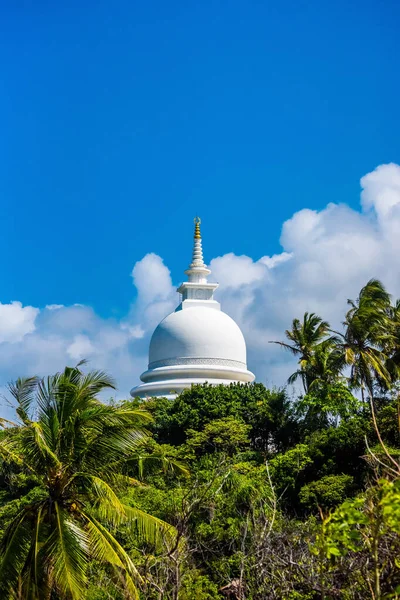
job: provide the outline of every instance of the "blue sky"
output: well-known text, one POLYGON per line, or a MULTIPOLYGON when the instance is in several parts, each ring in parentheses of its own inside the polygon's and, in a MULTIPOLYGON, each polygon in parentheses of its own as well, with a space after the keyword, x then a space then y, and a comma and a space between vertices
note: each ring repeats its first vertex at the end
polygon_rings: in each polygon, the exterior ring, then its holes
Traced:
POLYGON ((177 282, 187 262, 193 215, 201 214, 209 259, 229 251, 254 257, 278 252, 281 223, 302 207, 321 208, 331 201, 358 204, 359 178, 379 164, 399 160, 400 120, 398 116, 400 81, 398 75, 400 10, 397 2, 265 2, 175 2, 34 2, 3 3, 0 30, 2 60, 0 109, 2 116, 1 170, 2 224, 0 250, 3 257, 1 302, 17 299, 32 305, 79 302, 92 305, 102 316, 124 314, 134 295, 129 276, 133 263, 149 251, 162 255, 177 282))
POLYGON ((399 3, 392 0, 343 2, 298 1, 106 2, 15 1, 1 4, 0 33, 0 113, 2 117, 0 152, 0 193, 1 197, 0 388, 19 375, 46 374, 85 357, 116 375, 121 395, 126 395, 146 367, 148 342, 155 324, 176 306, 175 285, 181 281, 191 253, 193 216, 201 215, 206 259, 220 285, 218 295, 224 309, 240 324, 247 341, 250 368, 263 383, 282 385, 294 365, 268 340, 281 338, 292 319, 311 309, 340 327, 348 296, 353 298, 370 277, 380 277, 394 295, 400 296, 400 154, 399 3))

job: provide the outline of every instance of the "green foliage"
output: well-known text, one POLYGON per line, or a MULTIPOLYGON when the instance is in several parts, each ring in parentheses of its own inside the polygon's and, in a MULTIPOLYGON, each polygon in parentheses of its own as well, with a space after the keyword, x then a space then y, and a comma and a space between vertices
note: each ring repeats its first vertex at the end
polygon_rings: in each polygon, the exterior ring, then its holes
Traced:
POLYGON ((399 534, 400 534, 400 478, 394 481, 382 480, 379 483, 382 493, 381 494, 380 505, 382 509, 382 514, 384 523, 387 528, 399 534))
MULTIPOLYGON (((380 598, 382 594, 382 584, 389 583, 389 592, 394 592, 395 581, 399 581, 398 561, 397 557, 400 553, 399 539, 396 534, 400 533, 400 491, 399 480, 392 481, 382 480, 364 494, 355 498, 347 500, 334 511, 326 516, 311 548, 313 552, 324 556, 330 561, 331 565, 340 564, 347 555, 365 553, 368 558, 365 574, 374 598, 380 598), (380 552, 381 547, 385 545, 385 539, 391 554, 386 556, 380 552), (382 580, 385 573, 388 580, 382 580)), ((391 593, 389 597, 397 597, 391 593)))
POLYGON ((218 588, 208 577, 195 572, 189 572, 183 583, 182 589, 179 595, 179 600, 220 600, 221 596, 218 592, 218 588))
POLYGON ((322 320, 319 316, 314 313, 310 314, 306 312, 301 323, 297 318, 293 320, 291 329, 285 332, 286 336, 290 343, 280 342, 273 342, 283 347, 294 355, 298 357, 299 361, 299 368, 289 379, 289 383, 294 383, 297 379, 301 379, 306 393, 309 391, 310 387, 317 377, 315 370, 315 360, 316 348, 320 349, 322 344, 326 346, 326 340, 329 330, 329 323, 322 320))
POLYGON ((388 445, 400 448, 400 390, 395 389, 395 396, 386 403, 384 403, 379 412, 378 417, 378 425, 380 430, 384 432, 388 445))
POLYGON ((362 537, 361 528, 367 525, 368 521, 368 516, 362 511, 365 501, 363 497, 358 497, 354 499, 347 500, 331 514, 324 519, 320 533, 316 537, 316 541, 313 550, 318 552, 318 546, 322 548, 328 559, 342 556, 351 551, 356 552, 362 550, 362 537))
POLYGON ((74 600, 81 600, 87 588, 87 568, 90 558, 109 566, 127 595, 132 598, 138 597, 136 583, 140 577, 130 557, 109 529, 125 523, 134 526, 141 536, 155 543, 159 534, 169 535, 168 526, 160 521, 122 503, 116 493, 118 487, 130 485, 123 473, 123 466, 135 451, 138 444, 147 435, 144 428, 151 418, 144 410, 103 405, 96 397, 103 390, 114 386, 112 380, 102 372, 82 373, 77 366, 41 381, 36 378, 19 380, 9 388, 17 403, 17 413, 22 425, 6 430, 0 442, 0 454, 7 469, 20 474, 19 483, 25 485, 37 484, 34 488, 19 500, 12 500, 1 508, 0 518, 6 523, 0 546, 0 589, 4 600, 12 599, 18 586, 20 597, 46 598, 51 594, 74 600))
POLYGON ((308 465, 312 464, 312 460, 309 454, 309 447, 305 444, 300 444, 283 454, 278 455, 270 461, 269 465, 274 483, 280 493, 284 493, 287 490, 294 490, 298 476, 308 465))
POLYGON ((300 399, 297 405, 300 415, 304 415, 304 424, 307 429, 314 430, 318 428, 325 427, 334 426, 343 421, 347 421, 352 417, 356 416, 360 409, 361 404, 358 400, 342 382, 334 384, 319 385, 317 390, 315 385, 311 391, 300 399))
POLYGON ((232 417, 226 417, 222 419, 217 419, 205 425, 203 431, 196 431, 192 429, 187 430, 187 437, 186 446, 189 452, 191 451, 197 455, 210 453, 219 451, 231 456, 239 451, 249 445, 249 441, 248 434, 251 427, 241 421, 232 417))
POLYGON ((254 450, 268 451, 272 446, 284 450, 297 440, 298 428, 292 405, 284 390, 268 390, 261 384, 255 383, 247 385, 233 384, 227 386, 221 385, 217 386, 201 385, 192 386, 191 390, 186 390, 172 403, 162 398, 154 398, 146 403, 146 408, 154 417, 153 431, 156 439, 161 443, 178 445, 186 442, 189 430, 202 431, 207 424, 219 419, 231 417, 237 419, 250 426, 249 435, 251 445, 254 450))
POLYGON ((299 493, 299 497, 301 504, 310 509, 314 508, 318 506, 324 509, 332 508, 343 502, 347 496, 351 495, 353 484, 353 477, 349 475, 327 475, 316 481, 311 482, 302 487, 299 493))
POLYGON ((285 390, 267 390, 262 384, 219 386, 194 386, 172 401, 160 397, 144 402, 135 399, 110 406, 100 403, 96 395, 114 383, 102 373, 83 374, 77 367, 45 380, 20 380, 10 389, 17 402, 18 425, 1 422, 6 429, 0 433, 0 583, 4 600, 223 600, 335 600, 394 599, 400 597, 400 418, 400 301, 391 306, 389 295, 379 282, 372 280, 362 289, 356 301, 350 301, 342 333, 331 331, 328 323, 312 312, 294 320, 286 335, 288 341, 278 343, 300 359, 291 381, 300 380, 306 393, 300 398, 290 398, 285 390), (353 394, 360 389, 361 401, 353 394))
POLYGON ((356 301, 349 300, 348 302, 351 307, 346 315, 345 325, 346 329, 343 338, 343 349, 346 363, 351 366, 350 384, 353 388, 360 389, 363 395, 365 388, 373 397, 374 377, 378 379, 380 384, 384 387, 390 387, 391 377, 386 365, 387 359, 386 350, 393 345, 393 332, 391 324, 391 311, 390 296, 380 281, 372 279, 362 289, 356 301))

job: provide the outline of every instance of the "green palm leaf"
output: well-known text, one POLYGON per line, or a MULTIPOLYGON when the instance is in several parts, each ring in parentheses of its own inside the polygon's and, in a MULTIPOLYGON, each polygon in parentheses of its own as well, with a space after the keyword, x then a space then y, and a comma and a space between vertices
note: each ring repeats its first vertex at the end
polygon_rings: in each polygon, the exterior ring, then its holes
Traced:
POLYGON ((330 324, 314 313, 309 313, 305 312, 302 322, 298 319, 293 320, 291 329, 285 332, 286 336, 291 344, 279 341, 270 342, 278 344, 285 349, 289 351, 298 358, 300 368, 289 377, 288 383, 292 384, 296 382, 298 378, 301 378, 305 392, 309 390, 311 384, 318 378, 322 380, 332 378, 334 369, 339 374, 343 368, 339 361, 327 360, 328 355, 332 352, 336 344, 336 336, 328 336, 330 329, 330 324), (324 352, 326 360, 320 360, 324 352))
POLYGON ((29 543, 31 534, 31 530, 29 522, 31 516, 29 510, 23 509, 11 522, 7 528, 2 538, 0 548, 0 590, 2 599, 7 600, 11 597, 12 590, 16 588, 17 582, 29 550, 29 543))
POLYGON ((96 394, 114 386, 113 380, 100 370, 85 374, 80 372, 79 365, 45 379, 19 380, 11 389, 20 410, 21 426, 5 429, 0 444, 0 454, 4 461, 24 472, 34 473, 37 486, 34 493, 41 499, 26 506, 11 523, 2 540, 0 551, 0 588, 3 592, 1 599, 12 600, 13 588, 25 600, 34 600, 56 596, 63 600, 83 600, 87 587, 87 563, 91 557, 112 567, 119 582, 123 584, 127 597, 135 600, 139 597, 136 585, 141 579, 130 557, 108 528, 124 527, 125 531, 132 531, 140 539, 159 547, 165 542, 171 544, 175 538, 175 530, 160 520, 122 502, 117 494, 129 484, 124 465, 138 455, 137 450, 147 437, 146 427, 153 418, 142 409, 132 409, 129 405, 109 406, 99 401, 96 394), (37 406, 36 420, 33 420, 33 406, 37 406))
POLYGON ((141 541, 144 541, 153 545, 158 549, 162 548, 165 544, 170 545, 176 540, 176 531, 174 527, 155 517, 136 508, 124 505, 128 521, 135 529, 135 531, 141 541))
POLYGON ((142 582, 142 579, 128 554, 119 543, 100 522, 90 515, 82 513, 86 521, 86 529, 88 533, 89 543, 91 554, 94 559, 111 564, 115 568, 122 570, 124 573, 124 586, 129 594, 129 598, 136 600, 140 597, 134 581, 142 582))
POLYGON ((32 409, 35 402, 35 392, 38 381, 38 377, 34 377, 30 378, 19 378, 15 383, 11 383, 8 387, 11 394, 17 402, 17 406, 16 411, 19 417, 24 424, 29 424, 32 417, 32 409))
POLYGON ((102 520, 106 521, 114 526, 116 526, 122 522, 127 520, 127 516, 124 504, 122 504, 117 495, 108 483, 96 476, 88 474, 82 474, 78 473, 76 476, 79 482, 85 486, 85 493, 94 495, 94 506, 102 520))
POLYGON ((51 468, 61 468, 62 464, 56 455, 46 442, 41 423, 36 422, 32 422, 30 427, 25 430, 22 435, 22 442, 25 446, 24 459, 29 462, 33 469, 40 469, 41 465, 47 465, 51 468))
POLYGON ((48 550, 48 561, 51 568, 52 576, 56 589, 58 589, 61 595, 67 597, 70 595, 73 600, 81 600, 84 596, 87 585, 86 570, 89 554, 88 539, 88 535, 76 522, 72 521, 67 512, 62 508, 58 502, 54 502, 55 518, 55 528, 49 539, 47 544, 48 550))

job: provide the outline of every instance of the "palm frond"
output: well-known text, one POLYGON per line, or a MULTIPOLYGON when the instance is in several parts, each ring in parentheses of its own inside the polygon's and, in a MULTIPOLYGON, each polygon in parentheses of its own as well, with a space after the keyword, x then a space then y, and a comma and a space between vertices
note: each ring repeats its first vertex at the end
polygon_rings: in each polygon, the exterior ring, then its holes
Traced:
POLYGON ((94 506, 98 513, 101 519, 115 526, 126 520, 127 518, 125 507, 121 502, 111 486, 99 477, 90 474, 78 473, 75 477, 81 485, 85 486, 85 494, 92 494, 94 498, 94 506))
POLYGON ((56 409, 55 391, 57 387, 57 383, 59 378, 59 373, 53 376, 40 379, 37 384, 36 395, 36 399, 39 411, 39 418, 42 416, 46 416, 51 408, 56 409))
POLYGON ((303 378, 305 374, 303 370, 297 370, 288 377, 287 383, 290 385, 294 385, 299 378, 303 378))
POLYGON ((51 467, 60 468, 61 464, 59 459, 46 442, 40 422, 32 422, 28 427, 24 428, 21 438, 24 446, 24 462, 28 464, 35 470, 39 470, 42 465, 45 469, 47 465, 51 467))
POLYGON ((110 486, 104 481, 98 477, 90 475, 82 475, 79 479, 84 484, 90 484, 90 492, 94 494, 96 498, 94 505, 101 519, 115 526, 124 522, 134 525, 137 533, 140 538, 159 547, 163 539, 172 539, 175 531, 173 527, 161 520, 138 509, 123 504, 110 486))
POLYGON ((18 427, 18 424, 14 422, 4 418, 0 418, 0 427, 6 428, 11 426, 12 427, 18 427))
POLYGON ((35 522, 32 528, 32 536, 29 547, 29 551, 26 557, 25 563, 21 569, 19 578, 21 587, 20 593, 20 597, 26 600, 37 600, 43 597, 47 598, 50 592, 47 585, 48 581, 44 575, 43 562, 40 557, 40 551, 43 525, 44 523, 45 501, 35 507, 35 522))
POLYGON ((116 383, 114 379, 105 372, 100 370, 92 371, 87 374, 82 376, 79 383, 78 397, 84 396, 92 398, 96 396, 105 389, 116 389, 116 383))
POLYGON ((25 463, 20 442, 20 437, 13 432, 15 434, 4 438, 0 442, 0 455, 6 463, 14 463, 19 466, 24 466, 31 470, 33 469, 25 463))
POLYGON ((97 465, 97 467, 107 472, 107 466, 118 461, 129 459, 135 451, 139 443, 143 441, 148 435, 146 430, 136 428, 130 427, 119 427, 107 429, 87 445, 87 449, 85 453, 85 463, 88 465, 97 465))
MULTIPOLYGON (((149 436, 146 427, 152 420, 152 416, 144 410, 131 408, 128 404, 117 406, 104 405, 96 396, 105 388, 113 388, 115 384, 102 370, 83 374, 77 365, 44 379, 18 380, 11 390, 21 410, 20 415, 23 425, 5 429, 0 440, 0 455, 4 461, 34 473, 41 483, 40 501, 26 507, 12 523, 3 541, 5 545, 0 552, 0 584, 9 590, 18 580, 18 594, 26 600, 34 600, 54 594, 58 597, 73 600, 84 598, 87 586, 86 567, 90 556, 111 564, 119 581, 123 582, 128 599, 139 599, 136 584, 140 577, 129 556, 106 527, 123 525, 140 539, 157 546, 174 539, 174 529, 162 521, 122 503, 116 492, 131 484, 123 467, 126 462, 136 456, 138 447, 149 436), (90 517, 82 512, 85 506, 89 507, 90 517), (34 407, 37 411, 32 420, 34 407)), ((174 468, 185 474, 185 466, 162 455, 157 457, 166 469, 174 468)), ((2 595, 8 600, 12 596, 2 595)))
POLYGON ((143 468, 146 463, 161 465, 164 473, 170 472, 185 477, 190 477, 190 472, 187 466, 181 461, 169 456, 163 454, 161 455, 145 455, 141 456, 143 468))
POLYGON ((29 543, 31 536, 31 529, 29 521, 30 517, 29 511, 24 508, 17 515, 8 526, 2 537, 0 548, 0 590, 2 598, 9 598, 10 591, 16 587, 19 576, 29 550, 29 543))
POLYGON ((289 351, 294 355, 298 355, 300 352, 300 350, 299 349, 295 347, 280 341, 270 341, 267 343, 273 343, 279 345, 289 351))
POLYGON ((75 522, 71 520, 67 512, 57 502, 54 502, 55 518, 55 528, 49 540, 48 547, 48 557, 51 567, 53 581, 62 596, 70 597, 74 600, 81 600, 85 595, 85 591, 87 587, 86 570, 89 555, 88 538, 88 534, 75 522))
POLYGON ((126 590, 129 594, 128 598, 134 600, 139 600, 139 594, 134 581, 142 582, 142 578, 135 567, 132 560, 124 549, 119 543, 102 524, 89 514, 81 513, 86 522, 86 529, 88 533, 89 543, 90 550, 93 558, 101 562, 110 564, 114 569, 118 569, 124 571, 124 582, 126 590))
POLYGON ((11 394, 17 403, 16 413, 24 424, 28 424, 32 417, 32 411, 35 400, 35 392, 39 379, 35 376, 30 378, 18 378, 16 382, 8 384, 8 389, 11 394))
POLYGON ((42 522, 43 514, 43 506, 40 506, 36 518, 36 524, 34 533, 33 552, 33 568, 34 580, 35 586, 38 591, 39 588, 39 562, 40 540, 40 531, 42 522))
POLYGON ((124 505, 125 512, 129 521, 135 528, 136 533, 141 541, 153 544, 157 549, 162 548, 164 543, 170 544, 174 542, 177 533, 175 528, 171 525, 137 508, 124 505))

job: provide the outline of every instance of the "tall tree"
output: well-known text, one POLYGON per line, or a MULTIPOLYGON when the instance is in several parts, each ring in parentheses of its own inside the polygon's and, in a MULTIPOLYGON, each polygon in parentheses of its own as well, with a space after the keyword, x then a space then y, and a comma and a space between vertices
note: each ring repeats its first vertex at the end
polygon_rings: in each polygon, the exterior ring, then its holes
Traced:
POLYGON ((390 296, 381 282, 372 278, 361 290, 356 301, 348 300, 350 307, 345 320, 345 332, 342 336, 341 344, 346 362, 350 367, 350 385, 356 389, 360 389, 364 401, 365 389, 372 400, 375 379, 390 387, 390 375, 386 365, 387 358, 386 349, 392 345, 393 336, 390 315, 391 306, 390 301, 390 296))
MULTIPOLYGON (((342 375, 345 365, 345 361, 343 353, 337 343, 338 339, 335 335, 323 341, 315 346, 314 350, 310 357, 307 367, 308 392, 317 393, 324 390, 327 386, 342 383, 346 380, 342 375)), ((299 369, 289 377, 288 383, 294 383, 298 377, 301 377, 303 372, 299 369)))
POLYGON ((293 320, 291 329, 285 331, 286 336, 290 342, 274 341, 270 343, 275 343, 286 349, 298 358, 299 362, 299 368, 289 379, 289 383, 293 383, 297 378, 301 378, 305 392, 307 393, 313 380, 313 373, 314 357, 317 347, 326 340, 330 330, 329 323, 314 313, 305 312, 302 323, 298 318, 293 320))
POLYGON ((104 373, 96 370, 84 375, 78 366, 45 379, 21 379, 9 388, 17 403, 17 413, 22 425, 6 429, 0 442, 0 453, 4 461, 18 464, 23 471, 33 474, 36 479, 37 487, 30 503, 22 502, 22 508, 10 523, 2 539, 0 549, 0 583, 1 599, 8 600, 17 597, 21 600, 47 600, 55 594, 59 598, 70 600, 83 600, 87 587, 87 563, 91 560, 107 563, 129 599, 138 598, 137 583, 140 577, 131 559, 112 532, 120 523, 131 523, 143 535, 154 540, 163 532, 168 535, 169 529, 167 525, 143 512, 124 505, 117 496, 116 490, 128 480, 123 474, 123 466, 146 434, 144 428, 151 418, 144 410, 106 405, 99 401, 98 394, 104 390, 114 388, 114 382, 104 373))
MULTIPOLYGON (((392 336, 388 339, 385 347, 385 351, 387 355, 386 366, 392 384, 399 380, 400 376, 400 299, 391 306, 389 311, 391 326, 392 336)), ((387 387, 383 381, 382 383, 382 387, 387 387)))

